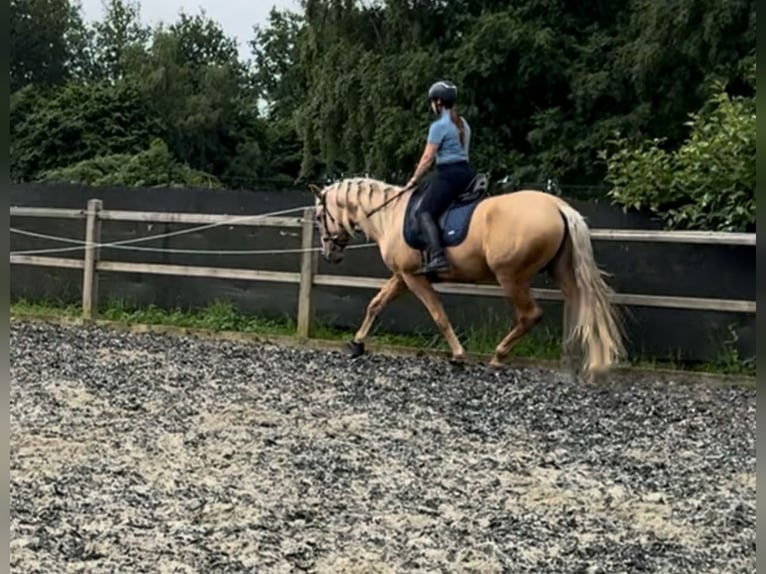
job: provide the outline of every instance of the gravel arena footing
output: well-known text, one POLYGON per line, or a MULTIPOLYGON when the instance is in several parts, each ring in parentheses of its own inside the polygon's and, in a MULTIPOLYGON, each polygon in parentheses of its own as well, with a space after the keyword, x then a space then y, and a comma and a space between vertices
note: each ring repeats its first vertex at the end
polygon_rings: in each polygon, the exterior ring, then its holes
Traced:
POLYGON ((588 385, 556 372, 529 369, 494 372, 475 364, 458 369, 439 359, 369 355, 355 360, 340 352, 294 349, 263 343, 229 342, 12 320, 10 339, 10 536, 12 572, 159 572, 163 573, 320 572, 698 573, 755 571, 756 510, 755 389, 663 384, 647 379, 616 385, 588 385))

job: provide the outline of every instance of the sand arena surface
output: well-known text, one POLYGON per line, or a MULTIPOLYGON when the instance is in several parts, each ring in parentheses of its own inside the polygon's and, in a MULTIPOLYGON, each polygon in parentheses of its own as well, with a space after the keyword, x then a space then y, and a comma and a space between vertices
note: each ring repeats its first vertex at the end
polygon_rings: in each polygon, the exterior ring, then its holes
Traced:
POLYGON ((600 572, 755 572, 755 390, 660 385, 646 380, 618 388, 590 387, 555 373, 531 370, 495 373, 474 365, 457 372, 439 360, 367 356, 352 362, 342 353, 290 349, 264 344, 233 343, 13 321, 11 325, 10 548, 12 572, 314 573, 431 572, 595 573, 600 572))

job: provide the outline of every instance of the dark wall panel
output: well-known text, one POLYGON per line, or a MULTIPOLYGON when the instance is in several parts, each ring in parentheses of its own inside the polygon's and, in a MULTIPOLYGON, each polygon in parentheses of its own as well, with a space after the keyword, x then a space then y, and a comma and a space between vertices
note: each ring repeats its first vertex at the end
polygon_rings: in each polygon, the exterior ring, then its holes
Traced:
MULTIPOLYGON (((627 293, 755 300, 755 248, 706 245, 596 242, 593 247, 599 264, 612 276, 608 279, 616 291, 627 293)), ((200 213, 261 214, 313 204, 313 195, 306 191, 265 190, 251 191, 228 191, 201 189, 144 189, 20 184, 11 186, 11 206, 84 208, 89 198, 101 198, 106 209, 200 213)), ((129 249, 104 248, 102 257, 109 260, 291 271, 299 271, 300 254, 291 253, 232 255, 213 253, 222 250, 279 250, 300 248, 299 229, 222 226, 132 245, 129 249), (138 250, 134 248, 205 250, 209 252, 192 254, 138 250)), ((202 307, 215 300, 228 300, 243 311, 273 317, 296 314, 298 285, 149 275, 102 273, 100 281, 101 301, 121 300, 144 305, 152 303, 162 307, 202 307)), ((738 314, 630 307, 628 311, 629 350, 657 357, 670 356, 702 361, 713 359, 733 337, 741 355, 755 355, 755 316, 738 314)), ((77 270, 12 266, 11 297, 46 298, 79 303, 82 274, 77 270)), ((343 327, 356 329, 374 292, 367 289, 316 287, 315 306, 318 319, 343 327)), ((443 296, 444 304, 458 332, 480 329, 488 323, 511 325, 513 315, 503 299, 456 296, 443 296)), ((438 333, 424 307, 409 293, 389 306, 379 319, 380 326, 391 331, 438 333)), ((571 200, 594 228, 659 229, 657 222, 636 214, 626 214, 609 204, 571 200)), ((344 262, 336 266, 320 260, 319 272, 340 275, 386 277, 387 272, 375 247, 349 250, 344 262)), ((102 242, 120 241, 171 232, 196 226, 105 221, 102 230, 102 242)), ((84 221, 13 217, 12 226, 50 235, 84 239, 84 221)), ((67 246, 60 243, 11 233, 11 252, 67 246)), ((560 331, 561 304, 545 301, 542 328, 560 331)), ((554 287, 547 276, 538 277, 536 287, 554 287)), ((81 258, 81 251, 54 255, 81 258)))

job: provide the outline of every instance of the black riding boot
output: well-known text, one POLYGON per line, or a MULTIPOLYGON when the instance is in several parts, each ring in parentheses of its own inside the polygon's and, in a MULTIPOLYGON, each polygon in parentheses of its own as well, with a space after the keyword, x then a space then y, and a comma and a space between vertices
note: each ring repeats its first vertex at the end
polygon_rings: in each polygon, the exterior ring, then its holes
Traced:
POLYGON ((429 213, 423 211, 419 218, 420 228, 429 252, 429 260, 418 272, 418 274, 447 271, 450 269, 450 265, 445 256, 441 243, 440 231, 437 224, 429 213))

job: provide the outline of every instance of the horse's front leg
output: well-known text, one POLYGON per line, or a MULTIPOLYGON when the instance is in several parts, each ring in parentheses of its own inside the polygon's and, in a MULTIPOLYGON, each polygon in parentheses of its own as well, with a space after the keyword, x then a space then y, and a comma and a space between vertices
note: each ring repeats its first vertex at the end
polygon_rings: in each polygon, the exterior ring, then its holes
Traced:
POLYGON ((465 359, 465 352, 463 347, 459 341, 447 316, 446 312, 437 294, 429 281, 426 277, 419 275, 407 275, 403 278, 409 288, 420 300, 425 305, 442 334, 445 338, 452 352, 451 362, 456 363, 462 363, 465 359))
POLYGON ((349 346, 353 357, 357 357, 365 353, 364 342, 376 318, 386 305, 405 292, 407 286, 400 275, 393 275, 383 286, 373 298, 368 305, 365 317, 349 346))

